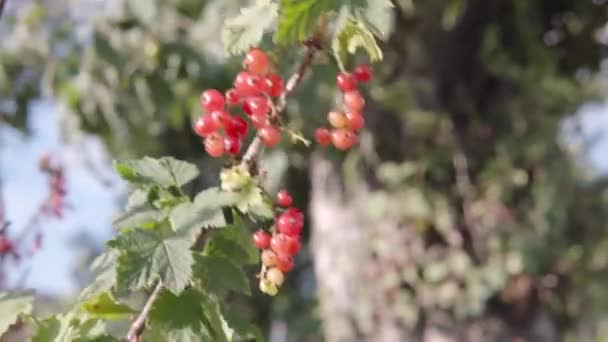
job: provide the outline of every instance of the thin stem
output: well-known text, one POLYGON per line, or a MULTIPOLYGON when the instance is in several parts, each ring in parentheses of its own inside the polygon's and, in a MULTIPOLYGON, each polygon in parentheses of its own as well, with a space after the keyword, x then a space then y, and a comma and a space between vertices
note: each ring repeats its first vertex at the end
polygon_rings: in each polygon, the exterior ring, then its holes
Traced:
POLYGON ((163 287, 162 281, 160 279, 156 285, 154 289, 146 301, 139 315, 133 322, 130 327, 128 332, 126 338, 128 342, 140 342, 140 337, 142 333, 144 328, 145 322, 151 310, 154 303, 158 297, 163 287))

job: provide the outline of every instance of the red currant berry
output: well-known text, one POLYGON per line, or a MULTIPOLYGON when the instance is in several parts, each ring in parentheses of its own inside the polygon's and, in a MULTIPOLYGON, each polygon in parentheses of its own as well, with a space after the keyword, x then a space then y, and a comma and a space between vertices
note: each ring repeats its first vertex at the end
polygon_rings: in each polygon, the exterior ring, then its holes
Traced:
POLYGON ((331 142, 331 134, 329 130, 325 128, 317 128, 315 131, 315 138, 317 142, 321 145, 326 146, 330 144, 331 142))
POLYGON ((330 124, 335 128, 342 128, 346 126, 347 121, 345 116, 343 112, 332 111, 328 113, 328 117, 327 117, 330 124))
POLYGON ((267 249, 270 245, 270 235, 265 231, 261 229, 256 231, 253 235, 253 241, 255 246, 260 249, 267 249))
POLYGON ((304 217, 302 212, 298 209, 293 207, 289 208, 284 212, 284 214, 289 215, 295 218, 298 226, 303 226, 304 221, 304 217))
POLYGON ((256 129, 260 129, 269 125, 269 121, 267 116, 266 114, 263 114, 259 115, 253 115, 250 117, 252 124, 256 129))
POLYGON ((0 255, 4 255, 7 254, 13 250, 13 244, 6 236, 2 235, 0 235, 0 255))
POLYGON ((201 137, 205 137, 214 132, 218 130, 218 125, 212 117, 211 115, 202 115, 197 121, 194 126, 195 132, 201 137))
POLYGON ((246 96, 252 96, 262 94, 268 90, 268 85, 265 79, 261 76, 253 74, 249 74, 244 84, 241 88, 238 88, 239 92, 246 96))
POLYGON ((353 72, 357 80, 361 82, 367 82, 371 80, 373 76, 373 74, 368 65, 364 64, 355 68, 354 72, 353 72))
POLYGON ((344 93, 343 100, 344 104, 348 109, 348 111, 353 112, 361 112, 365 104, 365 100, 364 99, 359 92, 355 90, 356 91, 351 91, 344 93))
POLYGON ((261 259, 263 264, 268 267, 271 267, 277 264, 277 259, 278 259, 277 255, 274 251, 267 249, 266 249, 262 252, 261 257, 261 259))
POLYGON ((238 91, 240 95, 243 95, 242 90, 246 88, 248 79, 249 79, 250 75, 251 74, 245 71, 243 71, 238 73, 233 84, 235 89, 238 91))
POLYGON ((217 133, 213 133, 206 138, 204 143, 205 149, 210 156, 216 158, 221 157, 224 152, 224 142, 223 138, 220 134, 216 132, 217 133))
POLYGON ((270 244, 270 248, 278 255, 289 255, 288 242, 287 236, 283 234, 275 234, 271 237, 270 244))
POLYGON ((282 190, 278 192, 277 196, 277 200, 278 204, 282 207, 288 207, 292 205, 293 199, 291 195, 285 190, 282 190))
POLYGON ((289 236, 287 239, 286 245, 287 251, 292 256, 297 254, 301 248, 301 241, 299 236, 289 236))
POLYGON ((356 136, 353 132, 345 129, 339 129, 332 131, 331 136, 332 142, 337 149, 342 150, 346 150, 350 148, 357 141, 356 136))
POLYGON ((352 74, 344 72, 340 72, 337 76, 336 81, 338 87, 341 91, 346 92, 351 91, 356 89, 357 81, 355 77, 352 74))
POLYGON ((240 138, 242 138, 246 136, 248 132, 248 122, 239 116, 232 116, 230 120, 225 127, 226 134, 240 138))
POLYGON ((229 124, 231 120, 231 116, 230 113, 229 113, 224 110, 221 109, 219 110, 212 111, 210 115, 218 127, 225 127, 229 124))
POLYGON ((224 146, 225 152, 232 156, 237 156, 241 148, 241 141, 239 140, 237 136, 227 135, 224 139, 224 146))
POLYGON ((292 257, 288 255, 277 255, 276 266, 278 269, 285 273, 290 272, 293 268, 294 266, 294 262, 292 257))
POLYGON ((282 79, 278 74, 274 73, 269 73, 266 78, 269 85, 269 95, 273 97, 277 97, 280 96, 283 90, 284 86, 283 80, 282 79))
POLYGON ((249 72, 260 75, 264 75, 268 72, 269 66, 269 59, 266 53, 260 49, 251 49, 246 55, 243 64, 244 68, 248 70, 249 72))
POLYGON ((292 214, 287 212, 278 217, 276 223, 277 227, 280 232, 288 236, 296 236, 301 233, 302 229, 303 222, 298 219, 295 215, 290 215, 292 214))
POLYGON ((249 115, 258 115, 265 114, 269 111, 269 106, 268 99, 264 97, 260 96, 254 96, 246 99, 242 109, 249 115))
POLYGON ((266 279, 278 287, 279 287, 283 284, 284 280, 284 273, 280 270, 277 268, 270 268, 266 273, 266 279))
POLYGON ((237 89, 234 88, 228 89, 225 94, 225 99, 227 104, 230 105, 236 105, 240 103, 241 98, 240 94, 237 89))
POLYGON ((363 117, 360 113, 356 112, 348 112, 345 114, 346 122, 346 127, 353 131, 357 131, 361 129, 364 126, 365 122, 363 117))
POLYGON ((214 89, 210 89, 203 92, 200 97, 200 104, 203 109, 208 112, 211 112, 215 110, 223 110, 225 103, 224 97, 219 91, 214 89))
POLYGON ((280 139, 280 131, 276 127, 269 125, 271 126, 266 126, 259 130, 259 135, 262 141, 266 147, 271 147, 275 146, 279 143, 280 139))

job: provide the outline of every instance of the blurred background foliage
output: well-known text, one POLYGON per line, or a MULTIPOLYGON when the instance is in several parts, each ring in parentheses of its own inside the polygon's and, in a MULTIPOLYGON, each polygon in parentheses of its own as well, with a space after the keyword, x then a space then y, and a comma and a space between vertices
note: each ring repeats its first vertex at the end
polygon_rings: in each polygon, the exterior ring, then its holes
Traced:
MULTIPOLYGON (((374 276, 358 275, 363 290, 352 292, 350 313, 336 313, 328 308, 336 298, 322 296, 326 273, 312 270, 319 257, 314 246, 301 254, 295 271, 276 300, 256 295, 248 299, 235 299, 274 340, 306 341, 333 340, 356 333, 359 340, 381 341, 382 319, 420 339, 443 334, 454 340, 492 340, 520 336, 534 342, 560 339, 605 341, 608 334, 608 276, 608 200, 605 180, 589 171, 578 150, 563 133, 564 122, 583 104, 606 96, 606 54, 608 42, 608 4, 603 0, 394 0, 391 33, 383 43, 384 61, 375 65, 376 79, 367 89, 369 109, 365 114, 369 129, 362 137, 359 150, 344 155, 330 150, 329 157, 342 186, 337 190, 319 188, 314 178, 315 149, 284 142, 282 152, 267 153, 262 162, 270 192, 285 184, 296 196, 296 205, 306 208, 313 193, 345 192, 344 208, 356 207, 356 227, 347 226, 337 218, 325 223, 335 227, 335 235, 315 238, 330 241, 350 234, 349 229, 360 229, 366 252, 351 261, 374 276)), ((200 141, 191 131, 191 120, 199 114, 198 96, 204 88, 228 89, 239 67, 239 58, 226 57, 221 40, 223 23, 249 2, 217 0, 64 0, 10 1, 0 24, 0 112, 7 123, 26 132, 32 101, 51 99, 59 107, 61 129, 66 140, 77 145, 86 133, 101 136, 115 158, 170 155, 198 163, 205 174, 197 188, 217 182, 218 161, 207 160, 200 141)), ((290 101, 288 113, 292 127, 310 136, 334 103, 337 66, 329 52, 317 58, 312 72, 290 101)), ((262 43, 271 51, 277 70, 286 77, 303 52, 300 48, 275 48, 268 39, 262 43)), ((336 261, 331 276, 340 278, 343 264, 336 261)), ((311 222, 316 222, 314 209, 307 211, 311 222)), ((310 226, 307 232, 317 233, 321 230, 310 226)), ((363 54, 352 61, 365 61, 363 54)))

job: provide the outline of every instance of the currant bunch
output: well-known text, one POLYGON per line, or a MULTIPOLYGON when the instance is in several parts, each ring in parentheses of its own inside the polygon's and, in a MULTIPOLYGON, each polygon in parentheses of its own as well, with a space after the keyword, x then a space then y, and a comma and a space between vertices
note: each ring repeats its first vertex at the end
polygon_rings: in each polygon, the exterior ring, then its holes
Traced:
POLYGON ((200 105, 204 113, 196 122, 194 126, 195 132, 204 139, 205 150, 211 156, 217 158, 227 154, 234 157, 238 155, 249 130, 249 122, 254 127, 265 146, 272 147, 279 143, 281 134, 275 123, 271 122, 271 115, 273 108, 272 98, 280 96, 284 88, 283 79, 277 74, 272 72, 269 57, 265 52, 259 49, 252 49, 246 55, 243 62, 243 71, 239 72, 234 81, 233 88, 228 89, 224 94, 215 89, 204 90, 200 97, 200 105), (235 114, 239 107, 243 115, 235 114))
POLYGON ((357 89, 358 83, 365 83, 371 81, 373 74, 368 65, 359 65, 352 73, 346 72, 340 72, 337 76, 336 80, 337 86, 342 93, 342 103, 345 111, 334 110, 328 113, 327 118, 331 128, 317 128, 315 132, 315 138, 318 143, 325 146, 332 144, 339 150, 347 150, 358 142, 358 131, 364 126, 365 122, 361 113, 365 105, 365 100, 357 89))
POLYGON ((302 212, 296 208, 291 206, 293 201, 291 196, 287 191, 283 190, 277 194, 277 202, 280 207, 285 208, 277 217, 269 233, 261 229, 257 231, 253 234, 253 241, 256 247, 262 250, 261 258, 262 264, 262 270, 260 274, 260 290, 270 295, 274 295, 278 292, 278 288, 283 284, 285 278, 285 274, 291 271, 294 266, 293 258, 298 253, 301 248, 301 236, 304 220, 302 212))

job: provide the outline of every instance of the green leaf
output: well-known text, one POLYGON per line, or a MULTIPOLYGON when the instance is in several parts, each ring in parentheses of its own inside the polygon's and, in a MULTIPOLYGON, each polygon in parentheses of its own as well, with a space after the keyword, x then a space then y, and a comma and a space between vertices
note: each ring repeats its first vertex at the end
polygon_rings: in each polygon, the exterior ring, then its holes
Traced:
POLYGON ((73 315, 57 315, 36 322, 37 328, 36 334, 32 338, 31 342, 72 342, 74 338, 74 330, 70 325, 70 321, 73 315))
POLYGON ((332 50, 341 69, 344 69, 348 59, 348 54, 355 54, 359 47, 365 48, 371 62, 379 61, 383 59, 383 54, 372 32, 366 27, 364 23, 351 17, 344 19, 346 15, 344 9, 340 15, 343 19, 339 21, 339 26, 336 30, 336 34, 332 43, 332 50))
POLYGON ((94 31, 94 48, 97 55, 113 65, 118 66, 122 64, 122 58, 117 52, 111 45, 107 37, 102 33, 98 31, 94 31))
POLYGON ((163 157, 159 159, 145 157, 141 159, 121 162, 115 162, 115 168, 119 174, 126 180, 134 183, 153 184, 157 184, 167 188, 173 186, 180 187, 189 182, 198 176, 199 172, 196 166, 190 163, 178 160, 172 157, 163 157))
POLYGON ((7 331, 10 326, 16 322, 21 315, 30 314, 32 310, 34 299, 33 291, 19 291, 10 293, 0 292, 0 336, 7 331))
POLYGON ((334 1, 326 0, 280 0, 279 19, 278 29, 275 34, 274 39, 277 44, 285 45, 302 42, 312 33, 319 18, 323 13, 332 9, 334 5, 334 1))
POLYGON ((232 262, 227 258, 221 256, 201 255, 196 255, 195 258, 194 274, 202 283, 205 288, 215 293, 222 294, 229 290, 235 291, 250 295, 251 293, 248 280, 243 270, 232 262))
POLYGON ((222 227, 226 225, 225 218, 221 207, 236 205, 238 198, 238 194, 222 191, 217 188, 210 188, 199 193, 194 199, 192 203, 183 203, 175 207, 171 212, 169 219, 172 227, 176 232, 185 233, 198 232, 199 229, 205 227, 222 227))
POLYGON ((255 4, 249 7, 242 8, 239 15, 226 21, 222 33, 222 37, 226 52, 233 55, 247 51, 250 47, 259 45, 265 31, 275 25, 278 14, 278 5, 270 0, 257 0, 255 4))
POLYGON ((208 296, 204 298, 202 304, 204 308, 205 314, 214 336, 214 341, 221 342, 227 342, 233 340, 234 331, 227 325, 222 316, 220 310, 220 306, 217 301, 208 296))
POLYGON ((132 192, 128 199, 125 211, 115 217, 112 223, 119 228, 124 228, 147 227, 163 218, 163 214, 150 203, 149 198, 152 197, 151 193, 157 194, 157 188, 150 189, 137 189, 132 192))
POLYGON ((164 340, 175 341, 201 341, 202 339, 196 336, 200 336, 204 329, 203 322, 205 316, 202 305, 204 298, 203 294, 199 290, 192 288, 184 290, 181 294, 176 295, 168 291, 163 290, 154 305, 150 313, 150 324, 152 329, 158 330, 158 334, 166 336, 164 340))
POLYGON ((116 270, 119 253, 115 249, 110 249, 98 256, 92 263, 92 269, 96 274, 95 278, 88 287, 84 288, 79 297, 81 301, 85 301, 112 289, 116 282, 116 270))
POLYGON ((84 310, 93 318, 116 319, 122 319, 126 315, 134 313, 135 311, 129 307, 120 303, 114 299, 110 292, 105 292, 98 296, 93 298, 82 304, 84 310))
POLYGON ((118 259, 117 280, 120 287, 125 287, 135 291, 153 285, 156 280, 161 279, 166 287, 174 293, 180 293, 189 282, 194 261, 190 249, 192 241, 183 237, 177 236, 167 228, 163 227, 155 230, 137 230, 121 234, 111 243, 112 247, 120 249, 121 254, 118 259))
POLYGON ((233 216, 234 223, 214 233, 207 243, 204 250, 204 255, 217 256, 225 256, 237 265, 256 264, 259 262, 259 250, 253 245, 250 231, 245 228, 236 212, 233 216))
POLYGON ((394 6, 390 0, 368 0, 365 8, 355 9, 356 17, 360 20, 365 23, 366 27, 376 36, 385 41, 389 36, 393 29, 394 22, 393 9, 394 6))
POLYGON ((233 307, 227 306, 225 305, 221 307, 221 311, 222 317, 227 326, 238 336, 232 336, 231 340, 250 340, 252 339, 259 342, 264 341, 263 335, 260 329, 255 325, 250 323, 247 318, 243 314, 243 312, 238 310, 233 307))

